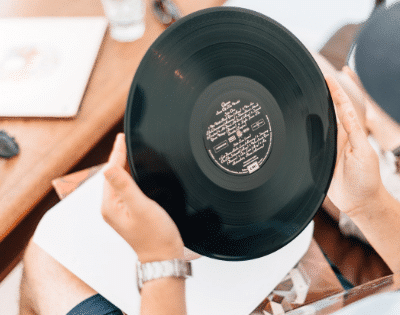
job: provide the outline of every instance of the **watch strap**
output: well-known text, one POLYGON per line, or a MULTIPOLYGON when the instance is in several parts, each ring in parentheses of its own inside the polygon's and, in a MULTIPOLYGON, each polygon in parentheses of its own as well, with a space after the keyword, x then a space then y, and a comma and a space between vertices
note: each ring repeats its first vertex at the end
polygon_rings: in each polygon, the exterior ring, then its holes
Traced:
POLYGON ((175 259, 174 260, 158 261, 141 264, 138 260, 137 265, 137 282, 139 290, 140 291, 146 281, 148 281, 166 277, 170 277, 185 278, 192 275, 191 263, 185 260, 175 259))

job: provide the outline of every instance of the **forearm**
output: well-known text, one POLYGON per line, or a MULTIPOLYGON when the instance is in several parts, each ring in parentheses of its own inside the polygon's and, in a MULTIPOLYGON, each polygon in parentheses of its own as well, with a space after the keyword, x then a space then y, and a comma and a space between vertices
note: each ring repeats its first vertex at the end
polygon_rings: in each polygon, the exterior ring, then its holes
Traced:
POLYGON ((155 315, 153 314, 162 315, 182 315, 186 314, 185 291, 185 280, 180 278, 167 277, 145 282, 141 291, 141 315, 155 315))
POLYGON ((394 273, 400 272, 400 203, 396 200, 395 200, 383 187, 377 197, 366 205, 360 208, 354 210, 348 214, 353 221, 361 230, 369 242, 387 264, 394 273))

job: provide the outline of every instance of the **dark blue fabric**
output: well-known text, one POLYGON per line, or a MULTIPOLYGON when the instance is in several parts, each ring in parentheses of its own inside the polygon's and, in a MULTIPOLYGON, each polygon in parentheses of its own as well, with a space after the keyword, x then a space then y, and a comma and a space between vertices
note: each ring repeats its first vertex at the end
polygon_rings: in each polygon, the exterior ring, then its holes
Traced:
POLYGON ((85 300, 80 303, 69 312, 68 311, 67 315, 123 315, 122 311, 102 296, 99 294, 97 294, 85 300))
POLYGON ((335 274, 337 278, 345 290, 348 290, 354 288, 354 285, 349 282, 341 273, 337 267, 330 261, 324 252, 323 253, 324 255, 326 260, 327 260, 335 274))

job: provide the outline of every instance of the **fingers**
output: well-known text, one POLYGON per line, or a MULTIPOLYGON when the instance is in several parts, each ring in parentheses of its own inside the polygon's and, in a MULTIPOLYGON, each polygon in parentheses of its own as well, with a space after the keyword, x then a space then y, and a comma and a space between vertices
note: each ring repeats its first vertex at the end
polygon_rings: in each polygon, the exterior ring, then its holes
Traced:
POLYGON ((352 148, 357 150, 365 145, 368 141, 366 136, 362 129, 358 120, 356 112, 349 98, 339 84, 331 77, 327 77, 326 80, 334 102, 336 106, 336 113, 340 120, 347 135, 352 148))
POLYGON ((113 166, 118 165, 124 167, 126 162, 126 157, 127 153, 125 141, 125 136, 123 133, 119 133, 117 136, 115 141, 113 147, 108 163, 113 166))
POLYGON ((340 122, 343 123, 343 117, 345 113, 352 110, 355 115, 355 111, 353 107, 349 98, 341 87, 340 85, 333 77, 327 76, 326 79, 332 98, 335 105, 336 113, 337 116, 340 122))

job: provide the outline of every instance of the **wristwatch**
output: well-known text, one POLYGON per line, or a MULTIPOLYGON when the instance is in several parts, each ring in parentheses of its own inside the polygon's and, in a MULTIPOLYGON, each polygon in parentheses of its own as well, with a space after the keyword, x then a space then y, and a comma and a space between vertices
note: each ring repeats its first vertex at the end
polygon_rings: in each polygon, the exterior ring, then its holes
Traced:
POLYGON ((141 264, 138 260, 137 265, 137 283, 139 291, 140 292, 145 282, 148 281, 165 277, 175 277, 182 278, 186 279, 187 277, 192 275, 191 263, 185 260, 175 259, 171 260, 152 262, 141 264))

